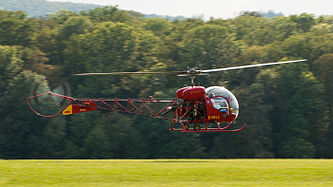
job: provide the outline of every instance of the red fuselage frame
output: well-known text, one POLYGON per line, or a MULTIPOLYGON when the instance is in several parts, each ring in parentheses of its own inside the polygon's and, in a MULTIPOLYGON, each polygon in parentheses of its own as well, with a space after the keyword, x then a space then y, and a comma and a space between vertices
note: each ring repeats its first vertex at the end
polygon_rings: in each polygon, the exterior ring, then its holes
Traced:
POLYGON ((148 99, 120 99, 116 98, 110 99, 79 99, 66 96, 50 92, 45 93, 29 97, 26 99, 27 104, 32 111, 38 115, 44 117, 54 117, 60 114, 62 112, 65 116, 69 106, 71 110, 69 114, 71 114, 92 111, 97 109, 101 110, 121 112, 133 114, 138 114, 171 121, 171 126, 170 131, 195 132, 235 132, 240 131, 245 128, 245 124, 239 129, 230 130, 228 129, 233 123, 236 117, 229 108, 226 116, 218 110, 214 108, 210 98, 204 96, 204 99, 191 101, 186 101, 179 99, 154 99, 151 97, 148 99), (38 98, 47 94, 58 97, 68 101, 66 105, 61 107, 57 113, 50 115, 44 115, 38 112, 32 107, 32 103, 38 98), (189 128, 188 127, 193 124, 197 127, 189 128), (209 127, 209 124, 214 124, 215 127, 209 127), (176 124, 181 124, 176 128, 176 124), (221 124, 226 124, 222 128, 221 124))

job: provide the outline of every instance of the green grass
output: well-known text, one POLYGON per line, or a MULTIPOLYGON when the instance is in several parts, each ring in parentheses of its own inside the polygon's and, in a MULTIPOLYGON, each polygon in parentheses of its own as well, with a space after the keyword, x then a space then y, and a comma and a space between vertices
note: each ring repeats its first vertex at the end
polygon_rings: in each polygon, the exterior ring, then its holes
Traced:
POLYGON ((274 186, 307 186, 311 187, 320 186, 333 186, 333 160, 297 159, 241 159, 219 160, 202 160, 198 159, 190 160, 183 159, 179 160, 0 160, 0 186, 78 186, 82 187, 87 186, 171 186, 175 187, 180 186, 198 186, 202 187, 211 186, 261 186, 265 187, 274 186))

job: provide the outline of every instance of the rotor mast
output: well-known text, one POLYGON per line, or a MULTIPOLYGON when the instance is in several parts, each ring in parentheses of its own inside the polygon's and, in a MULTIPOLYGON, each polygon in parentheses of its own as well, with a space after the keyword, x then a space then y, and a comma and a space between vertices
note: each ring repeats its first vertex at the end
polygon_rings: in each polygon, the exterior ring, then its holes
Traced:
POLYGON ((194 82, 195 76, 191 74, 189 77, 190 77, 191 81, 191 86, 194 87, 194 82))

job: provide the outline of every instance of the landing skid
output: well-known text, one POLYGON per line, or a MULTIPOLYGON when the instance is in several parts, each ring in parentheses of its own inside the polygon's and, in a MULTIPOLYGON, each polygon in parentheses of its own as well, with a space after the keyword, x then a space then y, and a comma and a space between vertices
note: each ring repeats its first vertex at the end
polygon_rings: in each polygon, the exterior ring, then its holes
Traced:
POLYGON ((244 129, 246 125, 246 123, 244 123, 242 127, 237 129, 229 129, 233 123, 234 122, 231 122, 227 125, 223 127, 220 126, 220 123, 216 123, 217 128, 216 126, 215 128, 209 127, 207 125, 207 123, 206 123, 204 128, 198 128, 198 125, 195 125, 194 128, 189 128, 188 124, 180 123, 181 124, 181 128, 174 128, 174 122, 176 121, 172 121, 171 126, 170 132, 171 131, 179 131, 188 133, 203 132, 238 132, 244 129))

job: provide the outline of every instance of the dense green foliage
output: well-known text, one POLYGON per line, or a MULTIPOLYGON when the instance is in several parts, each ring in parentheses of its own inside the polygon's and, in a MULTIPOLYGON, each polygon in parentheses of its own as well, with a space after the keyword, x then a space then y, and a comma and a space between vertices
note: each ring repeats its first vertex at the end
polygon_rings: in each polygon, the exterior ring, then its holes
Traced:
POLYGON ((9 10, 13 11, 22 10, 26 11, 29 16, 34 17, 38 17, 57 12, 64 9, 73 11, 75 12, 86 11, 93 8, 99 7, 98 5, 90 4, 75 3, 65 2, 52 2, 45 0, 9 0, 11 1, 5 0, 1 0, 0 3, 0 9, 9 10))
POLYGON ((333 17, 315 17, 308 14, 294 15, 286 17, 265 18, 256 13, 247 13, 230 20, 212 19, 206 22, 199 19, 190 19, 169 21, 161 18, 147 18, 112 7, 103 7, 79 13, 64 11, 41 18, 28 18, 24 12, 0 11, 0 126, 0 157, 5 158, 268 158, 272 157, 287 158, 332 158, 333 116, 332 88, 333 54, 333 17), (248 127, 240 133, 230 133, 188 134, 169 132, 169 122, 148 117, 98 111, 51 119, 38 117, 29 110, 25 103, 25 98, 31 95, 31 89, 37 85, 43 90, 53 89, 63 82, 70 82, 73 97, 105 97, 141 98, 150 96, 166 98, 175 97, 175 90, 189 83, 187 79, 171 76, 125 76, 103 77, 72 77, 73 73, 91 72, 184 70, 188 67, 211 68, 303 58, 309 59, 307 63, 283 65, 273 67, 231 71, 198 77, 197 82, 206 87, 215 85, 225 86, 234 92, 240 103, 239 125, 243 121, 247 121, 248 127))

